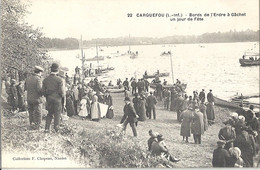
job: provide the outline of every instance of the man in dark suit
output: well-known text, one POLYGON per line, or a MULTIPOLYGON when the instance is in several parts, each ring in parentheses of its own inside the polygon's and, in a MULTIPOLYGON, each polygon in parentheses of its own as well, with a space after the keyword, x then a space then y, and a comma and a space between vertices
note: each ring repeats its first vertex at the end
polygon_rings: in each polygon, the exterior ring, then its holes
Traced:
POLYGON ((132 95, 136 93, 137 83, 135 79, 133 79, 133 81, 131 83, 132 91, 132 95))
POLYGON ((199 95, 199 100, 205 102, 205 93, 203 88, 199 95))
POLYGON ((27 92, 27 100, 29 115, 29 121, 31 126, 32 126, 34 122, 35 126, 35 128, 38 129, 40 128, 41 120, 42 120, 41 113, 43 100, 42 93, 42 81, 41 77, 43 70, 44 69, 38 66, 35 66, 33 75, 29 77, 28 77, 25 82, 25 89, 27 92))
POLYGON ((150 94, 147 98, 148 111, 149 119, 151 119, 151 112, 153 109, 153 115, 154 119, 156 119, 156 115, 155 106, 157 102, 156 98, 154 97, 152 92, 150 92, 150 94))
POLYGON ((46 121, 45 132, 49 132, 50 130, 50 126, 53 116, 54 118, 54 128, 57 133, 59 129, 59 127, 61 110, 62 106, 62 99, 65 95, 65 91, 63 82, 62 78, 57 75, 59 71, 59 65, 55 63, 53 63, 51 67, 51 72, 49 76, 43 80, 43 85, 42 90, 45 97, 46 97, 48 114, 47 113, 46 121))
POLYGON ((227 165, 229 161, 230 157, 230 156, 229 152, 225 149, 223 148, 226 143, 225 141, 221 140, 220 140, 216 143, 218 144, 218 148, 214 150, 213 154, 213 158, 212 163, 213 167, 228 167, 228 165, 227 165))
POLYGON ((208 95, 207 93, 207 98, 208 102, 213 103, 214 101, 214 96, 213 98, 212 90, 210 88, 208 95))
POLYGON ((129 97, 125 97, 125 105, 123 110, 124 112, 124 114, 120 122, 121 125, 124 121, 123 127, 124 125, 123 129, 125 132, 128 123, 129 123, 132 129, 133 133, 133 134, 136 138, 137 135, 136 126, 136 124, 138 116, 135 111, 135 110, 130 101, 130 98, 129 97))
POLYGON ((126 78, 126 79, 123 83, 123 85, 126 91, 127 89, 129 92, 129 85, 128 78, 126 78))

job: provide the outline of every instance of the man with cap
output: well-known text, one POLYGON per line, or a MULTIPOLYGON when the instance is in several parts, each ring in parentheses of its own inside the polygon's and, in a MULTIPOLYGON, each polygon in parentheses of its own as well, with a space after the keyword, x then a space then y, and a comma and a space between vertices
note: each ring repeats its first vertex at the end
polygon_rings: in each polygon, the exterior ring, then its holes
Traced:
POLYGON ((199 94, 199 100, 205 102, 205 93, 203 88, 202 90, 199 94))
POLYGON ((29 120, 31 128, 34 128, 39 129, 41 124, 42 118, 41 111, 42 113, 42 103, 44 102, 44 98, 42 96, 42 78, 43 68, 42 68, 39 66, 35 66, 34 71, 34 72, 31 76, 26 79, 25 83, 25 87, 24 87, 27 92, 27 100, 29 116, 29 120))
POLYGON ((153 142, 158 142, 157 137, 158 136, 157 132, 153 132, 151 128, 149 131, 149 133, 150 137, 148 141, 148 151, 151 151, 151 147, 153 142))
POLYGON ((181 122, 180 117, 180 115, 183 110, 182 111, 182 106, 184 99, 180 93, 179 93, 177 98, 176 101, 176 105, 177 117, 177 121, 181 122))
POLYGON ((57 63, 53 63, 51 67, 51 71, 50 75, 43 80, 43 85, 42 89, 43 93, 46 98, 47 102, 47 107, 48 113, 46 119, 45 133, 50 131, 50 125, 53 118, 54 116, 54 128, 57 133, 59 129, 60 117, 62 105, 62 99, 65 95, 65 91, 62 78, 57 75, 59 72, 59 66, 57 63))
POLYGON ((230 156, 229 152, 225 149, 224 148, 224 147, 226 143, 225 141, 221 140, 220 140, 217 142, 218 148, 213 151, 213 158, 212 163, 213 167, 228 167, 228 161, 229 163, 230 156))
POLYGON ((210 88, 208 95, 207 93, 207 98, 208 102, 213 103, 214 101, 214 97, 212 93, 212 90, 210 88))
POLYGON ((218 136, 218 137, 220 140, 224 140, 226 143, 225 147, 223 147, 227 150, 233 146, 233 141, 234 141, 236 137, 235 128, 233 128, 230 122, 226 122, 226 126, 220 129, 218 136))
POLYGON ((125 132, 128 123, 129 123, 132 129, 133 133, 133 134, 136 138, 137 134, 136 127, 136 124, 138 116, 135 111, 135 110, 130 101, 130 98, 129 97, 125 97, 125 105, 123 109, 124 113, 124 114, 120 122, 120 124, 124 123, 123 126, 124 126, 123 129, 125 132))
POLYGON ((173 162, 179 162, 180 160, 181 159, 177 159, 169 153, 169 151, 164 141, 164 137, 160 134, 156 136, 158 137, 157 138, 158 142, 154 141, 155 142, 152 142, 150 150, 153 155, 163 156, 168 160, 172 161, 173 162))
POLYGON ((193 114, 191 129, 191 133, 192 133, 194 138, 195 144, 201 144, 201 135, 204 134, 204 127, 203 112, 202 114, 199 110, 199 107, 196 103, 195 106, 195 110, 193 114))
POLYGON ((132 95, 136 93, 137 83, 135 79, 133 79, 133 81, 131 83, 132 91, 132 95))
POLYGON ((127 89, 129 92, 129 82, 127 77, 126 79, 123 83, 123 85, 126 91, 127 89))
POLYGON ((152 116, 151 113, 153 110, 153 116, 155 120, 156 118, 156 112, 155 108, 156 110, 155 106, 157 102, 157 99, 154 97, 152 92, 150 92, 150 94, 147 98, 147 102, 148 108, 147 106, 148 116, 150 120, 152 116))

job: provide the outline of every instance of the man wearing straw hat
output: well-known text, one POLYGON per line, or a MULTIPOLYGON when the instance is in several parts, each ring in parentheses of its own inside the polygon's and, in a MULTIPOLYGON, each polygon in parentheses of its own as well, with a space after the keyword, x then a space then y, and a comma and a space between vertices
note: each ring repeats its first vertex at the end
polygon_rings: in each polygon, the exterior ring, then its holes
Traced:
POLYGON ((45 133, 46 132, 50 132, 50 126, 53 116, 54 118, 54 128, 57 133, 59 129, 59 127, 60 117, 62 105, 62 99, 65 95, 65 91, 62 78, 57 75, 59 72, 59 66, 57 63, 53 63, 51 67, 51 71, 50 75, 43 80, 43 88, 42 86, 43 93, 46 98, 47 102, 47 107, 48 113, 46 119, 45 133))
POLYGON ((38 66, 35 66, 33 75, 29 77, 28 77, 25 82, 25 89, 27 92, 27 100, 29 116, 29 120, 31 128, 34 128, 39 129, 40 127, 41 122, 42 118, 41 114, 42 110, 42 104, 44 100, 42 96, 42 91, 41 93, 42 87, 42 81, 41 77, 43 72, 44 71, 42 67, 38 66))

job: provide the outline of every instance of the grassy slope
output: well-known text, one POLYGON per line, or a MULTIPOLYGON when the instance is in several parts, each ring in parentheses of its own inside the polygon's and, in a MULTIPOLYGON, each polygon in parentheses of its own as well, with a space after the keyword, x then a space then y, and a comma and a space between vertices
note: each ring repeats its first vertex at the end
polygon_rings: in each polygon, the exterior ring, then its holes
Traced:
MULTIPOLYGON (((149 138, 148 131, 151 129, 164 135, 166 144, 173 155, 182 160, 173 166, 176 167, 211 167, 212 152, 216 146, 217 136, 218 132, 222 125, 221 123, 230 111, 227 109, 215 107, 217 121, 215 125, 209 127, 209 129, 202 137, 202 145, 197 145, 193 144, 193 137, 190 138, 190 143, 184 143, 180 134, 180 124, 176 120, 176 113, 164 110, 163 109, 161 103, 158 104, 157 111, 157 120, 148 120, 144 122, 139 122, 137 128, 138 134, 138 138, 132 138, 132 131, 129 124, 126 131, 126 138, 123 142, 111 143, 110 137, 114 135, 106 135, 105 129, 112 131, 118 131, 117 125, 120 121, 123 114, 123 108, 124 104, 123 99, 123 94, 112 94, 113 97, 115 117, 112 119, 103 119, 99 122, 95 122, 87 120, 81 120, 77 117, 72 118, 65 122, 70 128, 64 128, 61 135, 53 134, 49 134, 45 135, 41 132, 27 130, 28 118, 24 119, 16 116, 9 118, 5 115, 1 125, 2 127, 2 137, 3 151, 10 152, 21 152, 30 151, 55 156, 69 155, 69 157, 77 162, 82 162, 80 155, 79 146, 81 146, 82 140, 87 140, 98 145, 93 151, 88 152, 88 158, 82 161, 86 167, 117 167, 121 164, 113 165, 107 165, 105 160, 102 164, 99 159, 103 159, 102 156, 98 156, 96 149, 97 149, 102 150, 103 145, 107 145, 104 147, 111 147, 106 143, 110 142, 112 146, 117 145, 117 149, 121 147, 122 152, 118 151, 120 154, 128 156, 127 149, 132 150, 136 150, 136 148, 143 152, 147 151, 147 141, 149 138), (85 134, 82 135, 83 130, 85 134)), ((110 148, 105 148, 105 152, 109 152, 110 148)), ((42 122, 42 128, 45 125, 45 121, 42 122)), ((149 167, 149 163, 148 165, 144 165, 144 167, 149 167)), ((126 163, 123 161, 122 165, 126 163)))

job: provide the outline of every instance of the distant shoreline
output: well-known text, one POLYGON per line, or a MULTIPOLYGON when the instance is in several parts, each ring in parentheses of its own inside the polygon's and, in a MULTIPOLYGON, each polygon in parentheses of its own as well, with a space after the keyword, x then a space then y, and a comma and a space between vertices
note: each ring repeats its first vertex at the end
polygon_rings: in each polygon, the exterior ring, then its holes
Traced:
MULTIPOLYGON (((139 46, 146 45, 144 46, 149 45, 173 45, 190 44, 199 44, 197 45, 204 44, 210 44, 215 43, 213 44, 224 43, 241 43, 246 42, 244 43, 249 42, 260 42, 258 41, 238 41, 234 42, 207 42, 197 43, 199 42, 193 43, 169 43, 161 44, 163 43, 157 44, 131 44, 131 46, 139 46)), ((80 48, 47 48, 43 50, 52 51, 63 51, 76 50, 80 50, 80 48)), ((113 45, 108 46, 104 45, 99 45, 99 47, 113 47, 124 46, 128 46, 128 44, 123 44, 125 45, 115 45, 111 46, 113 45)), ((96 45, 93 44, 88 46, 83 47, 83 49, 87 49, 95 47, 96 45)))

